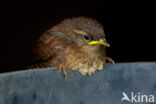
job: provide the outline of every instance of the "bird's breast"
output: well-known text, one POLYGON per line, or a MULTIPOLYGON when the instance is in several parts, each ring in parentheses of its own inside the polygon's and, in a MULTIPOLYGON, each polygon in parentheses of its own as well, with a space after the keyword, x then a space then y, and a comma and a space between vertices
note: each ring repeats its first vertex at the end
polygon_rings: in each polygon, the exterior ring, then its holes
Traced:
POLYGON ((76 70, 78 71, 83 75, 89 74, 90 75, 96 71, 97 70, 102 70, 103 68, 103 66, 105 62, 105 53, 101 54, 103 53, 97 52, 98 53, 92 52, 88 52, 90 53, 85 52, 77 47, 78 48, 67 48, 65 52, 65 67, 71 70, 76 70))

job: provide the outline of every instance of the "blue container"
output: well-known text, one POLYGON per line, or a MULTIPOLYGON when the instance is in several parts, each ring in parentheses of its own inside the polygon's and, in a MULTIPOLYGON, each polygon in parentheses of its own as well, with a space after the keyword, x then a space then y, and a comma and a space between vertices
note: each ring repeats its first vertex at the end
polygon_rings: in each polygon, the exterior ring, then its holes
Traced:
POLYGON ((68 80, 64 80, 64 78, 57 68, 50 68, 30 70, 13 72, 9 73, 0 74, 0 104, 141 104, 156 104, 156 100, 151 97, 156 97, 156 63, 120 63, 115 65, 109 64, 105 64, 104 70, 100 71, 96 71, 92 76, 84 76, 79 74, 79 72, 71 71, 67 70, 68 76, 68 80))

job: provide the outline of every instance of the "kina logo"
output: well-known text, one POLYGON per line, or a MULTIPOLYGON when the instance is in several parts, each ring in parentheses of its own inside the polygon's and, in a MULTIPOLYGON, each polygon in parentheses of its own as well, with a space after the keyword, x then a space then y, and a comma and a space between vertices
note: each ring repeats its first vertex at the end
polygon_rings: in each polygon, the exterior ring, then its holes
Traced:
POLYGON ((136 102, 154 102, 154 95, 150 95, 142 94, 139 92, 136 94, 133 92, 132 91, 129 97, 125 92, 122 93, 123 97, 121 98, 121 102, 128 101, 129 102, 133 102, 131 103, 136 102))

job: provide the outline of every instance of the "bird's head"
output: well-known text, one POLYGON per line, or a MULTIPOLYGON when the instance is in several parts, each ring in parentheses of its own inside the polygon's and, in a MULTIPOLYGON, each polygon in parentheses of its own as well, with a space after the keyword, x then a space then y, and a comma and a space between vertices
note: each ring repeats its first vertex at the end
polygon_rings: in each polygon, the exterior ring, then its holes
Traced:
POLYGON ((78 39, 76 41, 78 45, 83 46, 81 45, 86 46, 90 46, 88 47, 92 46, 91 47, 94 45, 95 46, 101 46, 101 45, 105 47, 105 46, 110 47, 110 45, 106 42, 106 38, 104 37, 98 38, 96 37, 97 35, 94 36, 94 34, 89 34, 81 30, 76 30, 75 28, 74 32, 78 35, 76 39, 78 39))
POLYGON ((85 50, 90 49, 92 49, 90 50, 96 49, 100 47, 110 47, 110 46, 106 41, 104 30, 103 26, 100 23, 93 19, 84 17, 79 17, 75 18, 66 19, 58 26, 62 28, 58 28, 63 30, 61 30, 61 31, 73 40, 74 43, 82 48, 87 49, 85 50))

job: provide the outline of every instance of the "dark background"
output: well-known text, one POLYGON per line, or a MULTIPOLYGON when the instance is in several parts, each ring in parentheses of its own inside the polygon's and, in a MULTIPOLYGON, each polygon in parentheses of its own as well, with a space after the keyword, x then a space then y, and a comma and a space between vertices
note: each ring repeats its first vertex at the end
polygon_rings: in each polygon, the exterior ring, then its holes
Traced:
POLYGON ((90 17, 96 19, 103 24, 108 42, 111 44, 111 48, 107 48, 107 55, 112 58, 117 62, 139 62, 146 61, 144 62, 152 61, 156 61, 155 40, 155 14, 155 10, 154 3, 140 2, 115 2, 107 3, 109 2, 89 1, 69 1, 60 1, 42 2, 36 1, 38 2, 24 2, 6 1, 5 3, 1 3, 0 12, 0 20, 1 28, 0 32, 1 52, 0 56, 1 64, 0 62, 1 67, 0 72, 6 72, 10 71, 19 70, 21 66, 26 65, 31 63, 31 58, 32 56, 31 51, 36 41, 45 31, 65 18, 71 17, 84 16, 90 17))

